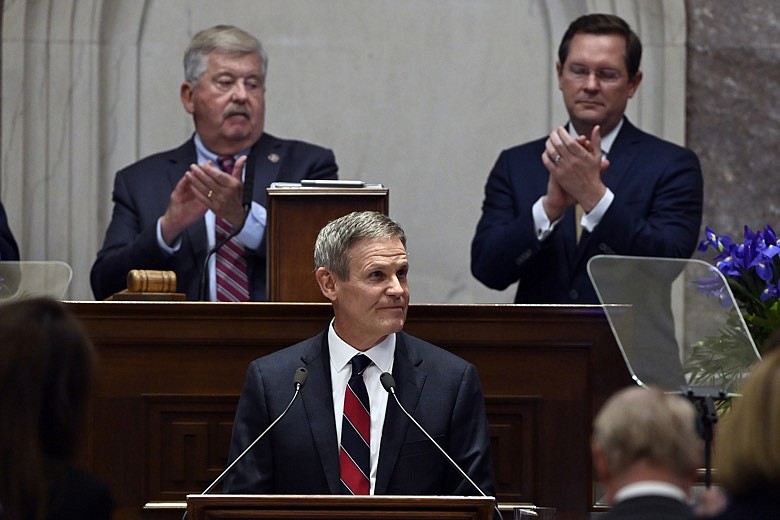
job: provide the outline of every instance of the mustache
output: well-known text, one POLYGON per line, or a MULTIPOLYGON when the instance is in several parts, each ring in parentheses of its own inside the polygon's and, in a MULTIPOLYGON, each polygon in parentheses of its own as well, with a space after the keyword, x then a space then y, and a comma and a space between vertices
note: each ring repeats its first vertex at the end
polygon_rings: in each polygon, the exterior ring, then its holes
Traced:
POLYGON ((250 114, 248 108, 242 105, 235 104, 231 104, 226 108, 225 113, 225 118, 231 117, 235 115, 242 115, 248 118, 250 114))

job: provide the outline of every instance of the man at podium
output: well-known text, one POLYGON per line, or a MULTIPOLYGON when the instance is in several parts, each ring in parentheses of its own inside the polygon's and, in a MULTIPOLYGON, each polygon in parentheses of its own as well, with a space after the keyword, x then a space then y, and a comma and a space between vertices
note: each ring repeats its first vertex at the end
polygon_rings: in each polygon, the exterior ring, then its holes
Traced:
POLYGON ((268 60, 262 45, 255 37, 236 27, 219 25, 199 32, 193 38, 184 56, 185 79, 179 94, 185 110, 193 116, 196 133, 178 148, 147 157, 117 173, 113 190, 114 209, 103 245, 92 268, 91 285, 96 299, 103 299, 123 289, 128 272, 133 269, 171 270, 177 273, 178 292, 186 293, 188 300, 205 299, 216 301, 261 301, 266 299, 265 208, 266 188, 274 181, 297 182, 303 179, 336 179, 337 167, 332 151, 304 142, 280 139, 264 132, 265 83, 268 60), (225 243, 205 264, 208 251, 224 239, 225 243), (239 233, 228 241, 230 232, 238 229, 239 233), (208 280, 201 290, 201 279, 208 280))
POLYGON ((235 417, 229 457, 232 462, 276 419, 283 414, 294 393, 294 375, 300 367, 306 370, 307 381, 286 415, 227 473, 223 491, 230 493, 293 494, 457 495, 493 495, 495 491, 486 411, 479 378, 473 365, 440 348, 402 332, 409 302, 408 265, 405 233, 399 225, 380 212, 354 212, 328 223, 319 233, 315 247, 316 278, 323 295, 332 302, 334 317, 329 326, 317 336, 254 361, 249 367, 235 417), (449 461, 425 434, 423 428, 453 460, 449 461), (405 413, 404 409, 418 422, 416 426, 405 413), (455 464, 469 476, 464 477, 455 464))

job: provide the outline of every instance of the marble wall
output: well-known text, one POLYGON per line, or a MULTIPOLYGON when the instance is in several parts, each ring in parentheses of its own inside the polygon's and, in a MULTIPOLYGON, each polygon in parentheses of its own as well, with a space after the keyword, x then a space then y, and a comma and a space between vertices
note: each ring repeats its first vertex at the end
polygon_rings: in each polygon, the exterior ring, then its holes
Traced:
MULTIPOLYGON (((515 291, 489 291, 472 278, 469 269, 469 245, 480 211, 484 182, 500 150, 543 135, 567 120, 554 77, 555 48, 570 20, 587 12, 613 12, 625 18, 639 33, 645 45, 643 84, 627 115, 642 128, 679 143, 685 143, 686 63, 687 26, 697 29, 696 22, 686 22, 686 4, 678 0, 394 0, 5 0, 3 7, 1 193, 25 260, 66 260, 75 270, 70 299, 92 299, 87 275, 110 217, 112 180, 116 170, 149 153, 176 146, 190 135, 193 126, 178 100, 183 49, 195 31, 218 22, 236 24, 260 36, 270 54, 266 129, 276 135, 307 140, 334 148, 343 177, 383 183, 390 188, 390 214, 404 226, 410 238, 412 300, 417 303, 509 302, 515 291)), ((694 14, 706 2, 691 2, 694 14)))
MULTIPOLYGON (((739 2, 726 2, 718 0, 687 0, 688 25, 687 122, 687 143, 701 158, 705 182, 704 224, 733 237, 743 237, 743 225, 759 230, 768 224, 780 231, 780 175, 777 168, 780 155, 780 18, 780 4, 775 0, 747 0, 739 2)), ((709 260, 713 255, 711 250, 701 256, 709 260)))

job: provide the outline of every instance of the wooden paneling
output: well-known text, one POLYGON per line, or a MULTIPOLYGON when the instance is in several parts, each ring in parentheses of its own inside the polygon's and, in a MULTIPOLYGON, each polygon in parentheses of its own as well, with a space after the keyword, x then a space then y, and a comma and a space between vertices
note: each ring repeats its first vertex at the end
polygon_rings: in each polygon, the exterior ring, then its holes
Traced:
MULTIPOLYGON (((110 484, 117 506, 116 519, 180 518, 183 510, 168 506, 170 502, 183 502, 187 493, 200 493, 225 467, 232 418, 247 367, 253 359, 319 333, 331 319, 330 304, 282 303, 222 304, 206 303, 119 303, 75 302, 67 304, 81 320, 99 349, 101 368, 92 414, 87 462, 90 469, 110 484)), ((602 310, 598 307, 519 306, 513 305, 412 305, 405 331, 439 345, 477 365, 486 399, 499 501, 503 503, 530 502, 558 508, 558 519, 586 519, 592 502, 592 476, 589 453, 590 423, 594 412, 613 391, 631 382, 602 310)))
POLYGON ((268 299, 272 302, 326 302, 314 277, 313 251, 318 233, 328 222, 354 211, 374 211, 387 214, 389 209, 389 190, 383 187, 359 188, 293 187, 275 188, 267 188, 268 227, 266 232, 268 281, 268 299))

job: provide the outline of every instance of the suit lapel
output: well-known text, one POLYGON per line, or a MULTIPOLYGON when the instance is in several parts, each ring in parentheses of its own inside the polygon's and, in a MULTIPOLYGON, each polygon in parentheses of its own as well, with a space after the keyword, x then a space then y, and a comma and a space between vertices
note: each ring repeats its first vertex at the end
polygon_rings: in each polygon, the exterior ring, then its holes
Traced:
POLYGON ((255 177, 253 189, 253 200, 266 207, 267 189, 271 183, 276 181, 279 177, 281 165, 284 159, 284 147, 282 141, 271 135, 264 133, 254 147, 254 151, 256 163, 255 170, 255 177))
MULTIPOLYGON (((406 438, 407 430, 415 427, 398 406, 393 397, 389 395, 382 434, 375 487, 375 495, 385 494, 402 446, 406 438)), ((407 336, 403 333, 397 334, 393 373, 396 384, 396 394, 406 410, 413 415, 420 398, 426 377, 426 373, 419 367, 422 361, 415 349, 407 344, 407 336)))
POLYGON ((629 176, 630 167, 641 148, 635 145, 641 141, 641 132, 626 119, 624 119, 623 125, 610 150, 609 157, 610 165, 603 177, 603 183, 613 191, 629 176))
POLYGON ((301 358, 308 372, 306 388, 301 394, 311 433, 320 456, 320 460, 323 467, 331 494, 340 494, 340 488, 339 481, 340 477, 338 443, 333 407, 327 336, 327 330, 312 342, 309 351, 301 358))

